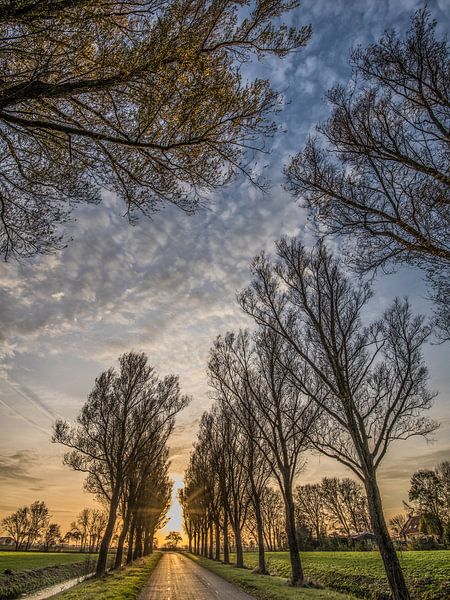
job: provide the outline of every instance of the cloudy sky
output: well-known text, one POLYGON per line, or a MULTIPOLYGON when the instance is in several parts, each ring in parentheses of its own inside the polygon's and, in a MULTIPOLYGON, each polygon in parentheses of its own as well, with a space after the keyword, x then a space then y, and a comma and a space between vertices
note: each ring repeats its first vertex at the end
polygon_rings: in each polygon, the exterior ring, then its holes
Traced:
MULTIPOLYGON (((271 60, 249 67, 285 93, 286 105, 277 120, 285 131, 273 138, 271 154, 258 159, 273 184, 265 196, 242 179, 213 197, 210 207, 191 217, 169 208, 131 228, 121 215, 123 211, 113 197, 105 196, 102 205, 78 208, 69 232, 73 240, 63 252, 20 265, 11 262, 0 266, 0 419, 0 516, 36 499, 46 500, 55 519, 66 527, 78 512, 94 501, 82 491, 83 477, 61 466, 62 450, 50 443, 51 426, 56 416, 75 419, 98 373, 116 363, 117 356, 131 349, 144 350, 161 374, 179 373, 184 391, 194 397, 190 407, 181 414, 171 441, 173 477, 179 486, 201 413, 210 405, 205 373, 206 356, 213 339, 219 332, 250 325, 236 305, 235 294, 249 282, 249 262, 261 249, 273 250, 273 240, 284 234, 311 237, 305 214, 283 189, 281 170, 318 121, 326 117, 328 109, 323 100, 324 92, 335 82, 349 79, 348 54, 351 45, 373 42, 386 27, 404 29, 412 12, 423 4, 415 0, 305 0, 294 16, 294 22, 313 25, 313 38, 306 50, 282 60, 271 60)), ((409 477, 418 467, 430 467, 450 456, 450 426, 448 348, 431 344, 426 350, 433 389, 440 391, 431 415, 442 423, 432 445, 420 439, 393 446, 380 473, 387 514, 399 512, 407 495, 409 477)), ((396 296, 408 294, 416 311, 431 311, 420 274, 409 269, 377 279, 371 310, 375 316, 396 296)), ((338 464, 312 456, 302 480, 315 481, 327 474, 346 473, 338 464)), ((427 2, 434 16, 445 24, 445 0, 427 2)), ((170 528, 181 529, 179 507, 174 507, 170 528)))

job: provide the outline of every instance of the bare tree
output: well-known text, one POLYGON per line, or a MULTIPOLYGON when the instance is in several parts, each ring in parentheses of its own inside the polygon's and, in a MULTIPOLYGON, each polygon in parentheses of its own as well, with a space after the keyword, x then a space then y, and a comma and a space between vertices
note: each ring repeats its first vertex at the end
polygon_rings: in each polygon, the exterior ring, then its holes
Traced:
POLYGON ((42 534, 42 544, 43 550, 47 552, 51 548, 57 544, 61 539, 61 529, 59 524, 53 523, 49 523, 45 529, 42 534))
POLYGON ((362 486, 355 480, 348 478, 324 478, 321 483, 321 490, 324 506, 330 520, 335 531, 343 533, 349 537, 353 534, 362 532, 366 532, 370 530, 370 518, 368 513, 367 500, 362 486))
POLYGON ((38 2, 28 0, 18 3, 1 1, 0 23, 0 251, 3 256, 25 257, 54 250, 63 244, 59 225, 68 219, 73 202, 99 202, 101 189, 109 190, 123 199, 130 222, 170 202, 191 213, 205 197, 205 192, 220 187, 241 171, 252 177, 248 165, 253 152, 264 148, 264 138, 276 130, 270 115, 280 107, 280 99, 266 80, 242 78, 241 66, 252 54, 282 56, 305 45, 311 36, 311 27, 292 28, 278 22, 299 3, 295 0, 248 0, 244 1, 207 0, 105 0, 98 4, 90 0, 38 2))
POLYGON ((13 513, 2 519, 1 524, 4 529, 12 538, 14 542, 16 551, 20 550, 20 549, 25 542, 29 528, 30 523, 29 516, 29 507, 23 506, 13 513))
POLYGON ((278 259, 273 261, 261 254, 252 264, 253 284, 239 296, 242 308, 261 326, 285 340, 292 352, 289 362, 284 364, 294 382, 321 410, 321 421, 309 437, 311 443, 322 453, 338 460, 349 468, 364 483, 372 526, 395 600, 406 600, 410 598, 399 562, 385 522, 377 479, 377 470, 392 442, 416 436, 427 436, 438 426, 421 414, 431 406, 433 395, 426 387, 428 373, 420 350, 430 332, 422 316, 413 316, 408 302, 397 299, 381 318, 365 328, 362 323, 362 312, 371 295, 370 287, 364 282, 354 283, 347 277, 338 260, 333 258, 322 243, 308 251, 296 240, 284 239, 277 243, 278 259))
POLYGON ((263 440, 268 449, 266 458, 282 492, 285 506, 286 532, 290 554, 292 585, 301 585, 304 579, 297 543, 293 491, 293 482, 301 467, 300 455, 306 448, 305 442, 315 421, 317 409, 311 410, 311 404, 290 381, 289 372, 283 365, 280 356, 286 353, 283 338, 268 330, 262 328, 253 347, 248 333, 228 334, 224 337, 218 337, 211 351, 208 366, 211 385, 233 413, 243 430, 259 444, 263 440), (248 422, 253 423, 250 430, 248 422))
POLYGON ((321 484, 304 484, 306 485, 297 486, 295 490, 295 503, 296 507, 297 521, 307 528, 315 538, 319 540, 327 534, 327 517, 321 484))
POLYGON ((266 487, 262 495, 261 509, 262 509, 264 527, 263 531, 267 549, 271 551, 279 550, 284 544, 286 534, 286 530, 284 514, 284 503, 283 498, 279 490, 276 490, 271 487, 266 487))
POLYGON ((400 39, 395 31, 387 31, 379 42, 353 51, 351 57, 355 77, 348 86, 336 85, 326 94, 333 110, 330 118, 317 127, 318 136, 310 138, 305 147, 292 161, 286 171, 289 189, 309 207, 326 232, 343 236, 350 243, 346 246, 352 263, 361 272, 402 263, 417 265, 426 272, 431 282, 438 309, 438 319, 443 335, 450 333, 448 272, 450 261, 449 216, 449 183, 448 158, 450 138, 449 66, 447 41, 436 37, 436 23, 426 8, 415 13, 405 39, 400 39))
POLYGON ((105 573, 108 550, 113 534, 122 493, 128 477, 133 471, 135 464, 154 442, 155 437, 162 435, 166 440, 174 426, 174 417, 188 402, 188 398, 180 393, 178 377, 168 376, 163 379, 157 377, 152 367, 147 364, 147 356, 143 353, 130 352, 119 357, 120 372, 110 369, 99 376, 78 418, 77 425, 72 426, 62 420, 55 423, 53 441, 63 444, 71 450, 65 454, 64 462, 73 469, 87 474, 86 486, 88 490, 106 499, 109 506, 108 520, 100 547, 96 573, 99 577, 105 573))
POLYGON ((29 523, 26 541, 25 549, 29 550, 34 543, 39 539, 49 524, 50 517, 48 508, 45 502, 37 500, 30 505, 29 510, 29 523))
POLYGON ((396 515, 389 520, 389 524, 392 532, 395 537, 399 538, 402 534, 402 532, 407 520, 405 514, 401 513, 396 515))

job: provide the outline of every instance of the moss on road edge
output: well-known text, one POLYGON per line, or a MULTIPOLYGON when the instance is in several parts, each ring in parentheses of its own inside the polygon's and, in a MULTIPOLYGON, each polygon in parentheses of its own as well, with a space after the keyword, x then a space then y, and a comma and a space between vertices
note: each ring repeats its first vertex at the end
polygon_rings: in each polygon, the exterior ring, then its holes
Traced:
POLYGON ((157 552, 147 557, 138 560, 131 564, 111 573, 100 579, 90 579, 64 592, 51 597, 60 600, 97 600, 101 598, 103 600, 135 600, 146 583, 161 558, 161 553, 157 552))
POLYGON ((183 554, 195 562, 200 566, 205 568, 226 580, 258 600, 354 600, 353 596, 326 589, 314 589, 289 587, 284 578, 268 575, 258 575, 253 573, 247 569, 239 569, 231 565, 227 565, 188 553, 183 554))

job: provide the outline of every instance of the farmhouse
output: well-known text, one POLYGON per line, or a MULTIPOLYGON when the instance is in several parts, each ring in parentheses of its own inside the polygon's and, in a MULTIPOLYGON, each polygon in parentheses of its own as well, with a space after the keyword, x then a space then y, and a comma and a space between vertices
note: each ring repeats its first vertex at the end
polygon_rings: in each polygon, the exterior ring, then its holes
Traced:
POLYGON ((14 545, 14 540, 12 537, 8 536, 0 536, 0 546, 10 546, 14 545))
POLYGON ((418 539, 421 535, 420 526, 421 519, 421 515, 419 514, 417 515, 410 515, 402 528, 400 532, 400 537, 406 540, 418 539))

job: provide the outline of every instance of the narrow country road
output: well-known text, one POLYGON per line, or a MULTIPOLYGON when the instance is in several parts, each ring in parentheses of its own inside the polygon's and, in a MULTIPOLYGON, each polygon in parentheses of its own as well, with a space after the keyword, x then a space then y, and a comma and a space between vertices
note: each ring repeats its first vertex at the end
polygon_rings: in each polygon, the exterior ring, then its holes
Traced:
POLYGON ((158 564, 146 585, 140 594, 137 600, 254 600, 254 598, 239 590, 234 586, 216 575, 199 566, 193 561, 179 553, 173 552, 164 552, 158 564))

